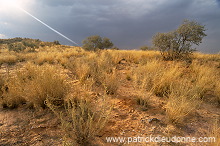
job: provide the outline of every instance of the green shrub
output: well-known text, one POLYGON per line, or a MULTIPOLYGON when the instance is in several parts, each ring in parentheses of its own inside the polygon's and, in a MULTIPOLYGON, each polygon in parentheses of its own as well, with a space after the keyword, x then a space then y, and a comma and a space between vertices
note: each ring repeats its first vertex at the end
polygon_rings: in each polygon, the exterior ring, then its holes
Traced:
POLYGON ((96 51, 100 49, 102 50, 106 48, 110 48, 114 45, 113 44, 110 40, 110 39, 105 37, 103 38, 97 35, 93 36, 91 36, 86 38, 86 39, 82 41, 83 45, 82 48, 89 51, 96 51))
POLYGON ((22 44, 24 43, 19 42, 17 43, 9 44, 8 47, 9 51, 13 51, 18 52, 25 50, 27 48, 22 44))
POLYGON ((145 46, 140 47, 140 50, 144 51, 151 50, 150 47, 145 45, 145 46))
POLYGON ((190 56, 195 49, 192 48, 192 45, 199 45, 206 34, 204 32, 205 30, 205 26, 201 25, 198 23, 194 21, 185 20, 182 25, 180 25, 178 29, 174 31, 166 33, 158 33, 154 36, 153 37, 153 42, 154 46, 158 48, 160 50, 161 54, 165 60, 183 59, 187 59, 192 57, 190 56))

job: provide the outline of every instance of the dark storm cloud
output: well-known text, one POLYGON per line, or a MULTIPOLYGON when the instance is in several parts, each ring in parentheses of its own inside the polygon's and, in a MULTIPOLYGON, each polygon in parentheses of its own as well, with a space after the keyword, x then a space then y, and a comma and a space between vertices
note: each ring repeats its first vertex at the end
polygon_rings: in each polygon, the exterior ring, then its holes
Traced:
MULTIPOLYGON (((176 29, 182 22, 185 19, 195 20, 206 26, 208 36, 204 39, 204 43, 199 47, 200 51, 213 53, 215 52, 219 52, 219 44, 217 39, 220 35, 219 29, 220 23, 219 16, 220 18, 220 13, 219 6, 220 0, 183 0, 185 1, 177 0, 119 0, 82 0, 36 0, 33 5, 27 7, 28 11, 55 29, 64 34, 78 43, 90 35, 99 35, 105 37, 109 37, 115 45, 123 49, 130 49, 137 48, 143 45, 151 45, 151 39, 154 34, 158 32, 167 32, 176 29)), ((40 24, 31 18, 25 18, 28 19, 20 22, 23 27, 22 32, 28 32, 29 37, 33 36, 37 36, 41 39, 46 41, 57 40, 64 44, 70 44, 65 39, 57 35, 40 24), (29 25, 25 25, 26 22, 29 25)), ((19 31, 17 31, 18 35, 19 31)))
POLYGON ((92 0, 94 1, 88 0, 64 0, 60 1, 62 0, 38 0, 38 2, 42 2, 40 3, 50 6, 64 6, 79 5, 83 4, 92 5, 102 5, 111 4, 117 2, 116 0, 106 1, 108 0, 92 0))
POLYGON ((216 0, 218 4, 220 4, 220 0, 216 0))
POLYGON ((183 2, 163 3, 153 5, 152 2, 150 6, 145 2, 135 2, 137 3, 122 2, 120 3, 115 1, 107 2, 108 3, 98 0, 91 1, 93 2, 87 1, 88 2, 83 1, 83 2, 71 5, 71 10, 69 14, 71 21, 66 21, 70 27, 64 27, 63 30, 65 32, 69 32, 72 24, 72 29, 74 29, 74 24, 80 31, 77 33, 82 39, 90 35, 96 34, 109 37, 118 45, 125 48, 136 48, 140 46, 150 42, 150 39, 155 32, 155 28, 158 31, 170 30, 182 21, 182 18, 185 14, 182 16, 177 16, 177 13, 181 13, 189 7, 188 1, 183 2), (170 11, 169 7, 173 7, 174 9, 170 11), (160 25, 162 21, 163 25, 160 25), (150 8, 153 7, 153 9, 150 8))
POLYGON ((182 22, 182 19, 186 17, 184 12, 187 10, 190 5, 189 1, 172 2, 160 3, 154 5, 153 3, 149 4, 145 2, 127 3, 113 3, 110 5, 106 5, 100 4, 99 6, 99 1, 93 1, 93 4, 89 3, 82 3, 76 6, 72 6, 72 14, 75 14, 71 17, 81 24, 82 31, 85 31, 85 37, 91 35, 97 34, 109 37, 118 45, 123 48, 136 48, 142 45, 149 44, 152 36, 155 32, 165 31, 169 31, 176 27, 180 23, 182 22), (171 11, 170 7, 174 8, 171 11))
POLYGON ((51 6, 66 6, 71 5, 75 2, 72 0, 61 0, 63 1, 59 0, 37 0, 40 2, 46 5, 51 6))

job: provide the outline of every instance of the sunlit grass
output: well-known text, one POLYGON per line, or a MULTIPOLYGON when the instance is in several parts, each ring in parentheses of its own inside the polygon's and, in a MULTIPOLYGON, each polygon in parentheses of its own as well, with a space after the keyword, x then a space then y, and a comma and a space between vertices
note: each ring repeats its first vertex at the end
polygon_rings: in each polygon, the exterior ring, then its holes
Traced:
POLYGON ((9 107, 15 107, 22 103, 23 103, 27 102, 35 107, 45 107, 45 100, 47 99, 57 105, 62 105, 64 100, 64 98, 68 91, 68 85, 65 81, 65 76, 62 76, 59 72, 59 68, 55 66, 51 66, 47 65, 39 66, 32 64, 28 63, 22 68, 17 70, 14 74, 10 74, 8 81, 4 85, 7 90, 3 90, 3 94, 2 103, 3 104, 9 107))
MULTIPOLYGON (((134 99, 137 105, 135 107, 140 108, 145 112, 150 106, 151 102, 151 98, 163 99, 162 109, 166 118, 165 122, 175 125, 175 124, 182 125, 187 124, 187 119, 194 114, 202 102, 211 101, 220 105, 220 85, 219 81, 220 73, 219 55, 212 55, 195 53, 192 63, 188 63, 181 61, 163 61, 158 51, 115 50, 103 50, 95 52, 88 52, 78 47, 54 46, 51 47, 45 46, 38 49, 33 52, 15 52, 3 50, 0 55, 0 64, 6 63, 11 68, 7 75, 3 70, 0 76, 0 103, 5 107, 9 107, 14 108, 22 104, 28 104, 32 107, 38 108, 41 107, 45 108, 48 107, 55 112, 62 121, 62 128, 66 133, 66 145, 69 141, 73 141, 77 144, 88 144, 99 132, 105 126, 107 119, 102 115, 98 115, 99 112, 106 111, 101 108, 97 110, 98 104, 94 104, 97 100, 104 99, 108 96, 108 101, 116 97, 120 99, 121 95, 125 87, 131 94, 136 93, 134 99), (59 111, 61 107, 65 114, 59 111), (83 142, 82 138, 86 139, 83 142)), ((131 95, 123 95, 127 97, 131 95)))

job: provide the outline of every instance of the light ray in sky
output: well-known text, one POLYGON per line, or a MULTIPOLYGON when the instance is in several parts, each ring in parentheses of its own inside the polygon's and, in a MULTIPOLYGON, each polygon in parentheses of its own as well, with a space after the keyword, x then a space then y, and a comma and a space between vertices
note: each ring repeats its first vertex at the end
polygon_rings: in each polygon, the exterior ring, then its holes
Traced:
POLYGON ((56 33, 64 38, 69 41, 78 46, 81 46, 78 44, 74 41, 69 38, 58 31, 53 28, 42 21, 36 17, 31 14, 27 11, 20 7, 18 7, 18 8, 28 15, 30 16, 45 26, 56 33))

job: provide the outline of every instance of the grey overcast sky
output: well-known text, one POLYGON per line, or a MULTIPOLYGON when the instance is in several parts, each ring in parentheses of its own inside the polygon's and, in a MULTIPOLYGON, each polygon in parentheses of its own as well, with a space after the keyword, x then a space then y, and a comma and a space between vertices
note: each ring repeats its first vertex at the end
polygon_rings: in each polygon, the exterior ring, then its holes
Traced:
POLYGON ((53 31, 49 29, 17 7, 18 6, 27 11, 32 15, 39 19, 54 29, 58 31, 72 40, 81 45, 81 41, 87 37, 93 35, 98 35, 110 38, 115 45, 116 46, 122 49, 137 49, 141 46, 146 45, 151 45, 151 39, 154 34, 158 32, 168 32, 174 30, 182 23, 184 19, 194 20, 205 26, 207 30, 206 32, 207 36, 203 39, 203 43, 197 47, 198 51, 206 53, 216 53, 220 52, 220 0, 0 0, 0 38, 26 37, 30 38, 39 39, 45 41, 50 41, 59 40, 62 44, 69 45, 75 45, 53 31))

